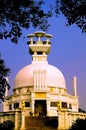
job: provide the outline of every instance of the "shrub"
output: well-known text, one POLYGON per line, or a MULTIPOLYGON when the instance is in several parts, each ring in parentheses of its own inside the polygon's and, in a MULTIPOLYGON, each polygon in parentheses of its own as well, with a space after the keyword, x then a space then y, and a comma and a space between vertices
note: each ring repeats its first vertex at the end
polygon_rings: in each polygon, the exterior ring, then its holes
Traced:
POLYGON ((0 123, 0 130, 2 130, 2 123, 0 123))
POLYGON ((2 130, 13 130, 14 126, 14 124, 11 120, 7 120, 3 122, 2 125, 2 130))
POLYGON ((86 130, 86 119, 78 119, 74 122, 73 123, 69 130, 86 130))

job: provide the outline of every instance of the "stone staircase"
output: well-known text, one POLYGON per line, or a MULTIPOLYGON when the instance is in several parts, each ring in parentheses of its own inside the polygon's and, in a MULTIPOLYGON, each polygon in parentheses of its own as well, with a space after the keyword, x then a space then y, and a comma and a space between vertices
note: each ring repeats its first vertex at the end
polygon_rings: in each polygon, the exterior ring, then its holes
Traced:
POLYGON ((57 130, 57 117, 51 117, 53 118, 49 117, 34 117, 26 116, 25 119, 25 124, 26 130, 57 130))

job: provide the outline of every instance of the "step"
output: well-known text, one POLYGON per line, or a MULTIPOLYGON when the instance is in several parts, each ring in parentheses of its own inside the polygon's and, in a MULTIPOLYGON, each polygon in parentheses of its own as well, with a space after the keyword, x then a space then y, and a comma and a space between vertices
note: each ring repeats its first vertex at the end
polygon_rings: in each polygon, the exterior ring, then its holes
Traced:
POLYGON ((57 118, 55 117, 56 118, 44 117, 31 117, 27 116, 25 119, 25 124, 26 130, 56 130, 58 129, 53 127, 57 124, 54 124, 57 122, 57 118))

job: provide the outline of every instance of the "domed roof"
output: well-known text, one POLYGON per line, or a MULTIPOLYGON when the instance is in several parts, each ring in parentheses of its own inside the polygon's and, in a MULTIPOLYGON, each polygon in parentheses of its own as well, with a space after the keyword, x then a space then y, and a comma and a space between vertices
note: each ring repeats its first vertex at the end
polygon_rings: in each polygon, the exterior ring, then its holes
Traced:
POLYGON ((35 64, 31 64, 26 66, 18 72, 18 73, 15 78, 14 83, 14 88, 24 87, 29 86, 33 86, 34 84, 34 80, 33 76, 34 78, 33 74, 34 70, 45 70, 46 72, 46 86, 58 87, 66 89, 66 86, 64 77, 61 71, 57 68, 53 66, 48 64, 47 62, 47 64, 39 63, 33 63, 35 64))

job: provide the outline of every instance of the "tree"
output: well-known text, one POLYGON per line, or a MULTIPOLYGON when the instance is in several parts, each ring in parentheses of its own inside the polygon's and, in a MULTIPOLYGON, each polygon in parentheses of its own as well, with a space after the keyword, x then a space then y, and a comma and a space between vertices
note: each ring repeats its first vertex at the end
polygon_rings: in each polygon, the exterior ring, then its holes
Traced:
POLYGON ((0 100, 4 100, 5 93, 6 87, 7 85, 9 90, 10 87, 6 79, 6 78, 8 75, 10 71, 10 69, 8 68, 6 68, 3 58, 2 60, 0 56, 0 100))
POLYGON ((40 27, 38 28, 44 31, 47 30, 49 26, 50 26, 48 22, 48 18, 52 16, 52 9, 54 9, 54 14, 55 12, 57 17, 60 13, 61 12, 63 13, 67 20, 67 25, 69 25, 76 24, 82 31, 82 32, 86 33, 86 0, 55 0, 55 7, 53 7, 52 3, 48 6, 51 7, 47 9, 49 9, 45 14, 45 8, 42 8, 42 5, 45 4, 45 0, 9 0, 0 0, 0 39, 5 39, 10 38, 12 42, 17 43, 19 38, 20 38, 23 32, 23 29, 29 29, 31 25, 35 28, 38 27, 40 27), (51 8, 52 7, 54 8, 51 8))
POLYGON ((40 29, 45 30, 47 29, 49 25, 47 21, 47 18, 51 16, 51 14, 49 10, 46 14, 41 8, 41 7, 43 3, 43 1, 41 0, 38 1, 34 0, 0 0, 0 39, 4 39, 11 38, 11 41, 16 43, 18 42, 18 38, 22 35, 22 28, 28 29, 31 25, 31 23, 34 28, 36 28, 38 26, 40 29))
POLYGON ((86 119, 77 119, 72 125, 69 130, 86 130, 86 119))
POLYGON ((86 113, 86 111, 81 108, 80 109, 79 107, 78 112, 81 112, 86 113))
POLYGON ((86 34, 86 0, 56 0, 56 10, 55 8, 56 14, 59 14, 59 10, 60 11, 63 13, 67 20, 67 25, 77 24, 76 25, 83 31, 81 32, 85 32, 86 34))

